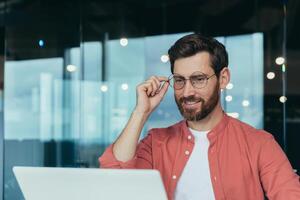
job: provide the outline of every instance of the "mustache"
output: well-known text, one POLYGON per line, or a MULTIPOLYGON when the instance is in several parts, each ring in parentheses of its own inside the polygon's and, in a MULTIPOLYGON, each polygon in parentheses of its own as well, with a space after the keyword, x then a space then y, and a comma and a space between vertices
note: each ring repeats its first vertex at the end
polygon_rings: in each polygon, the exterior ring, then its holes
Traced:
POLYGON ((204 103, 204 99, 200 97, 196 98, 195 96, 190 96, 186 97, 181 97, 179 100, 180 103, 190 102, 191 101, 200 102, 204 103))

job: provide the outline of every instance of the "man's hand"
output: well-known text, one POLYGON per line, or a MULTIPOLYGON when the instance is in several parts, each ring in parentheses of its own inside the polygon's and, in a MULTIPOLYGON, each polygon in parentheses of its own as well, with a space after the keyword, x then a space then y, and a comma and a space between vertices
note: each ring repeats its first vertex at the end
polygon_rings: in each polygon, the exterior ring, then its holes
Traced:
POLYGON ((118 161, 126 162, 130 160, 134 157, 138 143, 139 138, 143 127, 147 119, 151 113, 161 101, 167 91, 169 84, 168 77, 163 77, 153 76, 149 78, 149 79, 137 86, 137 103, 135 109, 132 114, 124 129, 118 138, 115 142, 113 148, 113 153, 118 161))
POLYGON ((137 103, 135 109, 135 111, 141 114, 150 115, 153 110, 157 107, 165 95, 168 89, 169 83, 168 79, 167 77, 159 76, 151 76, 149 79, 142 83, 138 85, 136 89, 137 99, 137 103))

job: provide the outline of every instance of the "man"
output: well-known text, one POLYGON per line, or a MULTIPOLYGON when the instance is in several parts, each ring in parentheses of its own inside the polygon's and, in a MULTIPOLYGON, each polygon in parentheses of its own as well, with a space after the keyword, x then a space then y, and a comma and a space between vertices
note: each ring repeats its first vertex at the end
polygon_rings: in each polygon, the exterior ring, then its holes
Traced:
POLYGON ((171 66, 172 77, 166 77, 154 76, 137 86, 137 104, 126 126, 119 137, 104 153, 99 159, 101 167, 108 168, 129 168, 156 169, 160 171, 169 199, 184 200, 204 199, 253 200, 264 199, 264 194, 271 200, 293 200, 300 199, 300 187, 299 178, 293 171, 287 158, 271 134, 254 128, 240 121, 226 115, 221 107, 220 98, 221 89, 225 89, 230 80, 230 73, 228 67, 228 56, 224 46, 215 39, 202 36, 198 34, 191 34, 180 39, 168 50, 171 66), (153 110, 159 105, 168 89, 169 85, 173 86, 175 99, 178 107, 185 120, 166 128, 152 129, 142 141, 138 143, 141 131, 147 119, 153 110))

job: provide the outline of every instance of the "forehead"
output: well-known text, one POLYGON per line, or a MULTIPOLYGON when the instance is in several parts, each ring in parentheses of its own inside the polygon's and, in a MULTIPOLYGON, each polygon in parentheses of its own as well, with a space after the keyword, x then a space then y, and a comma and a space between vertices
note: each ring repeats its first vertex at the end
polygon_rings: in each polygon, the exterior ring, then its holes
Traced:
POLYGON ((201 52, 192 56, 184 58, 181 58, 175 61, 174 66, 174 72, 175 74, 179 74, 185 76, 190 76, 193 72, 198 71, 208 74, 214 73, 214 71, 212 67, 211 68, 210 54, 207 52, 201 52))

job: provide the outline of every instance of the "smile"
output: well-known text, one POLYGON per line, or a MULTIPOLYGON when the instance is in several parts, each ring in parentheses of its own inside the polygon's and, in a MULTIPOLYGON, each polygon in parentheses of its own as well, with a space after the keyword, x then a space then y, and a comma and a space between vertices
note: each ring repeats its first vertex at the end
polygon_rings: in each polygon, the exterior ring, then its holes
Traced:
POLYGON ((185 102, 185 104, 190 105, 192 105, 197 103, 199 102, 185 102))
POLYGON ((193 108, 199 107, 199 105, 198 104, 202 102, 200 101, 195 101, 197 102, 193 101, 185 101, 184 103, 183 101, 183 106, 186 108, 190 108, 188 109, 193 108))

